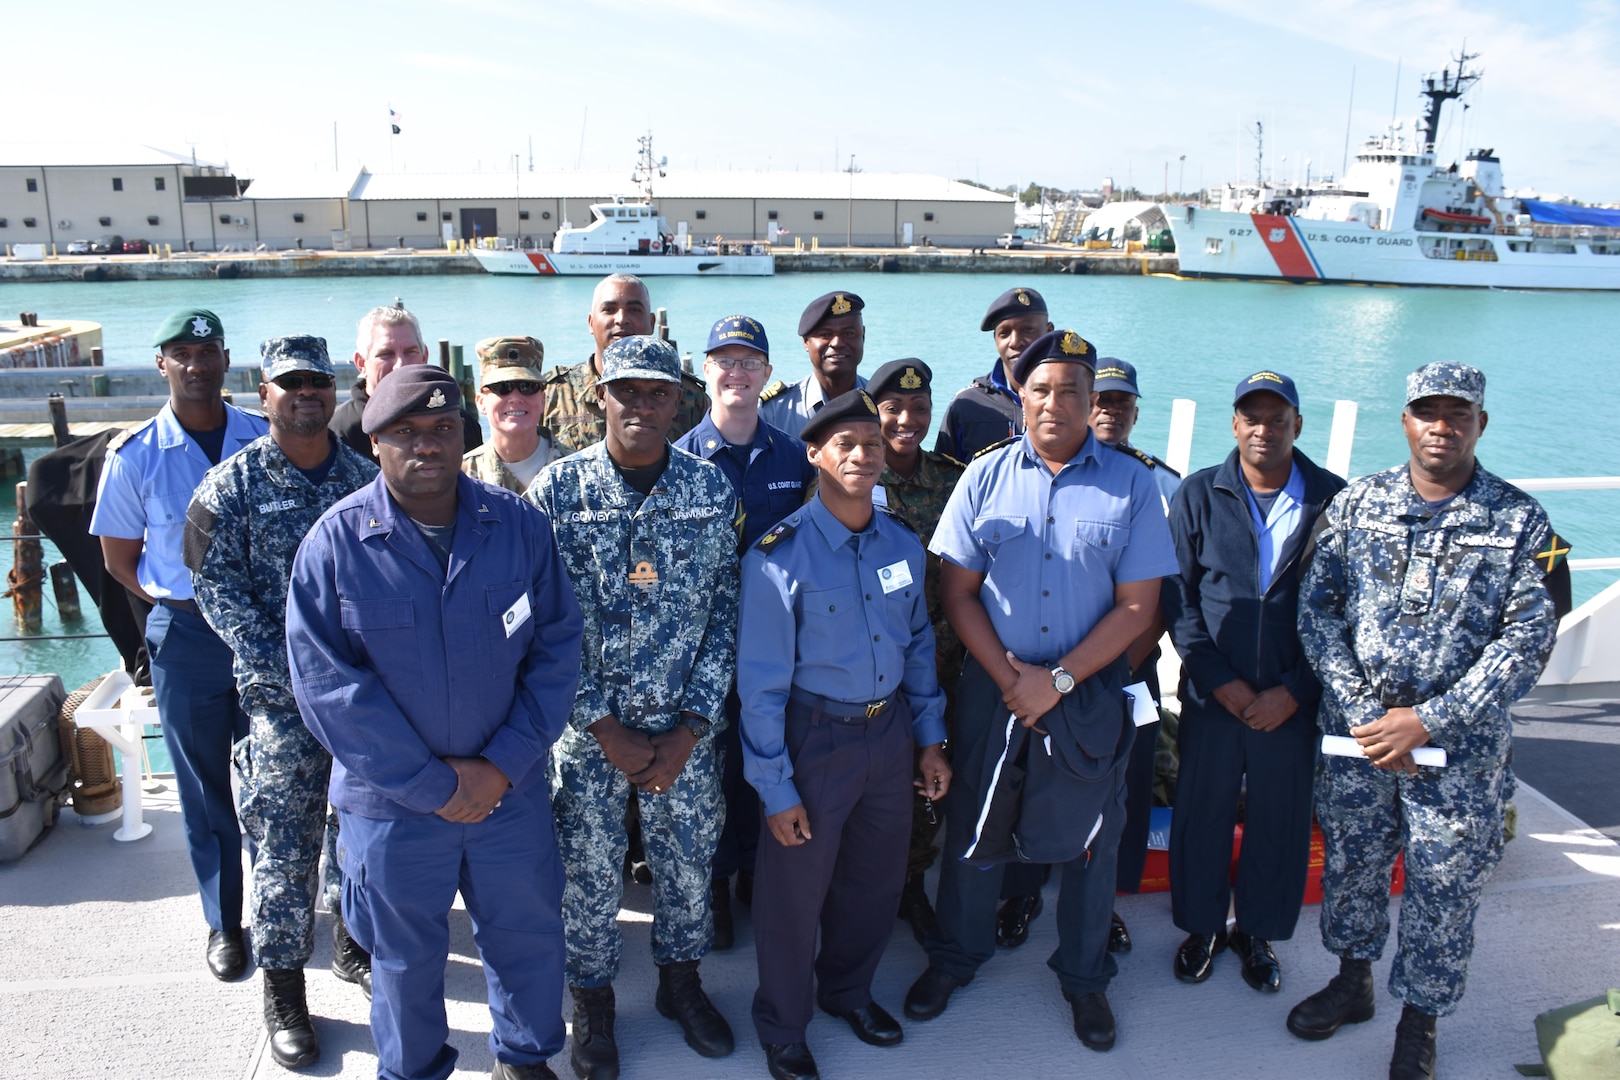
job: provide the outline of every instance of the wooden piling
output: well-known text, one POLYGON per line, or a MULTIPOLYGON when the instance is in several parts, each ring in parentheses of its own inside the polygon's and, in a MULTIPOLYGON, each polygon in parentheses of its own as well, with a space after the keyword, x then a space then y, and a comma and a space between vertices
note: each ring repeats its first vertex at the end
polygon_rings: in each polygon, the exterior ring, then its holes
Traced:
POLYGON ((39 631, 42 627, 41 588, 44 575, 42 546, 37 538, 37 530, 28 511, 26 482, 16 484, 17 519, 14 523, 14 566, 7 576, 10 594, 14 602, 14 610, 18 624, 25 632, 39 631))
POLYGON ((65 402, 64 396, 56 391, 48 395, 47 402, 55 447, 60 448, 72 440, 66 415, 65 402))
POLYGON ((59 617, 63 619, 79 619, 82 613, 76 578, 69 564, 64 560, 51 565, 49 572, 59 617))

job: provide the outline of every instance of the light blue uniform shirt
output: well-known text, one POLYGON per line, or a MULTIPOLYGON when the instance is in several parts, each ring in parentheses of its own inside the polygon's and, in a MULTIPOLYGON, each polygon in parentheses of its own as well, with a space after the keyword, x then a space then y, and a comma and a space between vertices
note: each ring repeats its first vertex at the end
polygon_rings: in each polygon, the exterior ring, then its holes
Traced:
POLYGON ((784 737, 786 703, 793 688, 857 706, 903 693, 913 715, 913 731, 918 746, 944 741, 944 696, 937 683, 935 643, 924 594, 925 553, 914 532, 879 509, 863 532, 854 533, 841 524, 817 497, 784 521, 771 543, 751 547, 743 560, 737 672, 745 778, 760 794, 767 816, 787 810, 802 801, 792 781, 793 769, 784 737))
POLYGON ((1270 508, 1269 515, 1262 516, 1259 506, 1246 480, 1244 484, 1245 499, 1258 539, 1258 562, 1259 578, 1262 594, 1268 589, 1275 575, 1286 542, 1298 527, 1303 510, 1305 482, 1296 462, 1292 465, 1289 478, 1270 508))
MULTIPOLYGON (((187 509, 202 478, 214 464, 181 426, 167 402, 152 421, 136 429, 122 446, 108 451, 98 487, 97 500, 89 531, 96 536, 145 540, 136 571, 139 584, 152 598, 193 599, 192 575, 181 559, 187 509)), ((269 431, 266 420, 225 403, 226 428, 220 458, 224 461, 269 431)))
POLYGON ((1026 663, 1053 663, 1075 647, 1114 606, 1114 585, 1173 575, 1179 571, 1160 493, 1150 470, 1130 454, 1102 443, 1089 433, 1076 455, 1054 476, 1037 455, 1028 436, 972 461, 950 498, 931 543, 931 551, 958 566, 985 576, 979 595, 1001 643, 1026 663))
MULTIPOLYGON (((827 400, 823 389, 813 372, 802 380, 786 386, 768 401, 762 401, 759 407, 759 416, 765 422, 797 438, 806 423, 827 400)), ((865 388, 867 380, 857 375, 855 384, 859 388, 865 388)))

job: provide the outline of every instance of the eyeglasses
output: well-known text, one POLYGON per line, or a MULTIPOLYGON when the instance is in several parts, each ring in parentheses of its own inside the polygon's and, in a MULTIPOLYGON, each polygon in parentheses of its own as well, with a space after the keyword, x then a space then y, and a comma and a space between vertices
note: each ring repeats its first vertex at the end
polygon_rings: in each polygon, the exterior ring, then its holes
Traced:
POLYGON ((524 395, 534 395, 541 392, 541 383, 531 380, 500 382, 486 384, 483 389, 497 396, 505 396, 514 392, 524 395))
POLYGON ((313 373, 303 374, 293 373, 278 377, 273 380, 278 387, 289 392, 296 392, 304 388, 306 381, 313 388, 319 390, 331 389, 335 384, 335 379, 332 375, 313 373))
POLYGON ((715 356, 711 354, 707 359, 723 370, 729 371, 739 366, 745 371, 755 372, 760 370, 769 363, 767 359, 757 356, 751 356, 740 360, 730 357, 715 356))

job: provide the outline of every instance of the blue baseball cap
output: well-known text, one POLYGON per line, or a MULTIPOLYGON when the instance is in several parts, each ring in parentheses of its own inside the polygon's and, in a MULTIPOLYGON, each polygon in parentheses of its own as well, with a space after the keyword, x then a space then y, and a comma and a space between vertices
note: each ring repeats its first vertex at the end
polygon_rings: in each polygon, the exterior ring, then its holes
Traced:
POLYGON ((1142 396, 1138 388, 1136 370, 1132 364, 1116 358, 1099 358, 1095 371, 1096 376, 1093 389, 1097 392, 1116 391, 1123 391, 1138 397, 1142 396))
POLYGON ((704 352, 709 353, 727 345, 743 345, 769 358, 768 341, 764 327, 757 320, 745 315, 731 315, 716 321, 710 332, 704 352))
POLYGON ((1281 397, 1297 410, 1300 406, 1300 401, 1294 382, 1290 377, 1268 370, 1264 370, 1255 373, 1238 383, 1234 393, 1233 404, 1236 405, 1247 395, 1258 392, 1271 392, 1281 397))

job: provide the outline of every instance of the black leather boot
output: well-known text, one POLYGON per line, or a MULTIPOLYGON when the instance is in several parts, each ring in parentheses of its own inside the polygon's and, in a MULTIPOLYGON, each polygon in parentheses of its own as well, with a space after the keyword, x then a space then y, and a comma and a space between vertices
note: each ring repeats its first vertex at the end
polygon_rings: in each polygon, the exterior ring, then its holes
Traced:
POLYGON ((1325 988, 1296 1005, 1287 1018, 1287 1026, 1290 1032, 1303 1039, 1314 1041, 1330 1038, 1343 1024, 1364 1022, 1372 1018, 1375 1011, 1375 998, 1370 960, 1341 958, 1340 971, 1325 988))
POLYGON ((264 1021, 270 1035, 269 1046, 273 1057, 278 1064, 290 1069, 298 1069, 314 1063, 319 1056, 319 1045, 308 1012, 304 971, 300 968, 288 970, 264 969, 264 1021))
POLYGON ((360 986, 368 1001, 372 998, 371 955, 350 936, 340 913, 335 916, 333 930, 333 956, 331 970, 340 980, 360 986))
POLYGON ((686 1043, 703 1057, 713 1058, 725 1057, 734 1051, 734 1036, 729 1024, 714 1006, 702 988, 697 961, 684 961, 659 966, 659 984, 655 1001, 658 1013, 675 1020, 682 1027, 686 1043))
POLYGON ((575 1006, 574 1010, 570 1061, 575 1074, 582 1080, 617 1080, 619 1073, 619 1056, 614 1038, 615 998, 613 987, 609 985, 597 988, 569 987, 575 1006))
POLYGON ((1436 1064, 1436 1017, 1406 1004, 1397 1027, 1395 1045, 1388 1076, 1392 1080, 1434 1080, 1436 1064))

